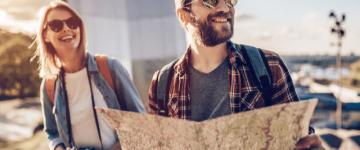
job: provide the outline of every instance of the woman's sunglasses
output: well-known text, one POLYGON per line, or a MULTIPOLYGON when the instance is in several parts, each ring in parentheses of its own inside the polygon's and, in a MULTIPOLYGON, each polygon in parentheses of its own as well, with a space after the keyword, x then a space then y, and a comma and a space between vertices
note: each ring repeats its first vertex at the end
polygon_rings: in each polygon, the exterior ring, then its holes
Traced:
MULTIPOLYGON (((203 5, 204 5, 209 8, 214 8, 219 4, 220 0, 192 0, 192 1, 184 5, 186 6, 194 2, 198 1, 202 1, 203 5)), ((224 0, 226 5, 230 8, 232 8, 237 4, 238 0, 224 0)))
POLYGON ((64 23, 67 24, 65 25, 71 29, 76 29, 80 26, 81 22, 81 20, 79 18, 74 16, 75 17, 71 17, 65 20, 61 20, 57 19, 51 21, 47 23, 47 25, 52 31, 57 32, 61 31, 64 27, 64 23))

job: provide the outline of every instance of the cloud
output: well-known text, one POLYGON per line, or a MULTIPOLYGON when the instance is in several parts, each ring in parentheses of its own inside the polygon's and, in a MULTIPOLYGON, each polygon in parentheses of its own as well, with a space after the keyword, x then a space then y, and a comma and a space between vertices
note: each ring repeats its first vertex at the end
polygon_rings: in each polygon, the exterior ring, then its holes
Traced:
POLYGON ((1 0, 0 5, 0 10, 7 12, 7 14, 15 20, 31 20, 36 19, 36 15, 39 9, 43 6, 53 0, 1 0))
POLYGON ((5 29, 13 32, 17 32, 19 31, 27 33, 34 33, 36 30, 37 22, 35 19, 31 20, 16 20, 12 17, 6 12, 2 10, 0 10, 0 20, 7 20, 3 22, 1 22, 0 27, 0 29, 5 29))
POLYGON ((237 22, 241 22, 245 21, 254 20, 256 17, 252 15, 248 14, 239 14, 241 15, 236 15, 235 18, 236 23, 237 22))
POLYGON ((7 12, 13 19, 18 20, 32 20, 36 18, 36 13, 35 13, 31 13, 35 11, 36 12, 36 10, 28 9, 24 8, 26 9, 16 8, 10 8, 6 10, 8 11, 7 12))
POLYGON ((36 31, 37 21, 37 14, 40 8, 48 3, 53 0, 0 0, 0 28, 2 28, 15 32, 21 31, 20 32, 32 33, 36 31))
POLYGON ((269 31, 261 31, 263 32, 258 32, 254 34, 253 39, 263 41, 269 41, 273 39, 275 34, 273 32, 269 31))

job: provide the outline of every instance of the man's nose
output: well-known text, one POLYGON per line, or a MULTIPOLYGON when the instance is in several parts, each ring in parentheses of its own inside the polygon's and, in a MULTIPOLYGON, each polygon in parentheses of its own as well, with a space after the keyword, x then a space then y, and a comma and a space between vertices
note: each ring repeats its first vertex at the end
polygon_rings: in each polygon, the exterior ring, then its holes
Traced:
POLYGON ((219 2, 217 6, 214 8, 218 11, 229 12, 230 10, 229 6, 225 3, 225 0, 219 0, 219 2))

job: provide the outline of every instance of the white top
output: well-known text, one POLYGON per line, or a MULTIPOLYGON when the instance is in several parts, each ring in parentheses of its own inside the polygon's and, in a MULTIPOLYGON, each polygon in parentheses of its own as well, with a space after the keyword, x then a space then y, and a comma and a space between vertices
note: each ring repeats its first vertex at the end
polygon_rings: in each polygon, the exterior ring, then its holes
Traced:
MULTIPOLYGON (((96 126, 95 117, 93 112, 91 96, 87 73, 86 68, 74 73, 65 73, 65 81, 69 104, 73 137, 75 145, 79 147, 92 147, 101 148, 101 144, 99 138, 96 126)), ((105 120, 98 114, 98 118, 101 135, 104 149, 109 149, 116 142, 115 133, 110 126, 106 124, 105 120)), ((95 104, 96 107, 103 107, 107 108, 107 105, 102 95, 92 79, 91 82, 92 85, 95 104)))

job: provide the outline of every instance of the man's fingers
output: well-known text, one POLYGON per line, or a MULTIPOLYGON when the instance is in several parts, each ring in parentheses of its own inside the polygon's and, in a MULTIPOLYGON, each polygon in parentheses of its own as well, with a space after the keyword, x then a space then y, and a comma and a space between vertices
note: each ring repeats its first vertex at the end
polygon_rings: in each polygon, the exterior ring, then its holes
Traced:
POLYGON ((321 145, 321 141, 319 137, 320 136, 318 136, 314 134, 307 136, 301 139, 297 142, 295 150, 296 149, 304 149, 315 148, 319 148, 323 147, 321 145))

